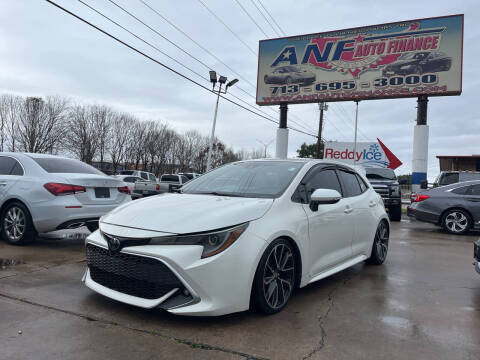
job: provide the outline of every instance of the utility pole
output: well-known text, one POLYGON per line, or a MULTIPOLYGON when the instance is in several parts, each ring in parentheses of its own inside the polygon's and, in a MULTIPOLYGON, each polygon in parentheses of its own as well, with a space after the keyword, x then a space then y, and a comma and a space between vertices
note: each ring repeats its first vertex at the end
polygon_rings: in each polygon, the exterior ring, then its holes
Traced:
POLYGON ((317 144, 317 148, 316 150, 317 158, 320 159, 321 148, 322 140, 323 123, 323 119, 324 111, 328 111, 328 106, 325 102, 320 102, 319 105, 318 103, 320 112, 319 123, 318 135, 317 144))
POLYGON ((268 157, 267 156, 267 150, 269 146, 274 140, 272 140, 267 143, 264 142, 258 139, 257 140, 256 138, 257 142, 261 143, 264 147, 264 158, 268 157))
POLYGON ((427 113, 428 97, 425 95, 420 95, 417 100, 417 118, 416 125, 414 128, 413 151, 412 166, 412 192, 416 192, 420 191, 422 183, 427 181, 428 157, 428 149, 429 127, 427 124, 427 113))
POLYGON ((287 120, 287 116, 288 108, 287 103, 280 103, 280 115, 279 128, 277 129, 276 144, 276 158, 286 159, 288 155, 288 135, 287 120))

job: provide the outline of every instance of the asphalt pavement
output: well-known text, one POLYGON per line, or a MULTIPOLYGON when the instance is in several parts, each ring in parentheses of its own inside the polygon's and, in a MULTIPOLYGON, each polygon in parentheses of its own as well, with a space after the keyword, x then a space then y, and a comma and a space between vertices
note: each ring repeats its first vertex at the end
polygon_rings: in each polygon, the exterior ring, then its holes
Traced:
POLYGON ((473 242, 480 234, 474 233, 463 236, 447 235, 434 226, 404 219, 401 223, 392 223, 390 247, 386 264, 378 267, 359 264, 340 273, 296 291, 288 306, 279 315, 267 316, 246 312, 213 318, 178 317, 161 310, 146 310, 122 304, 93 293, 80 282, 85 266, 83 242, 86 231, 40 239, 29 246, 15 247, 0 241, 0 359, 174 359, 307 359, 480 359, 480 277, 472 266, 473 242))

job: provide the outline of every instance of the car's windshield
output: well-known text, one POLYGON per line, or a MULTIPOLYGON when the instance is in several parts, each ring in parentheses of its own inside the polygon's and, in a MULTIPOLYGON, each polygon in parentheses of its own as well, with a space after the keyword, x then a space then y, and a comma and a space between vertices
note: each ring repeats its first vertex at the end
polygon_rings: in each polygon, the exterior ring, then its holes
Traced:
POLYGON ((422 59, 423 58, 428 54, 426 53, 406 53, 408 54, 403 54, 401 57, 402 60, 422 59))
POLYGON ((296 161, 248 161, 229 164, 216 169, 189 182, 182 189, 182 193, 195 194, 209 194, 235 196, 244 197, 275 198, 279 196, 283 193, 300 169, 303 167, 304 163, 296 161))
POLYGON ((390 169, 380 168, 367 168, 365 169, 366 173, 366 177, 369 179, 378 179, 382 180, 386 179, 387 180, 395 180, 396 178, 394 171, 390 169))

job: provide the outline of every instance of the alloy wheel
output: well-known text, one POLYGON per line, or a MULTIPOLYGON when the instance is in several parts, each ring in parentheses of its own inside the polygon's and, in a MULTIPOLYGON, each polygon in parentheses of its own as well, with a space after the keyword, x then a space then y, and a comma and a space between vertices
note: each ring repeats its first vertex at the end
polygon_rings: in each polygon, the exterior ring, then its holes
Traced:
POLYGON ((375 244, 377 255, 378 255, 378 259, 382 262, 384 261, 387 255, 388 250, 389 232, 386 224, 382 221, 379 225, 376 232, 375 239, 375 244))
POLYGON ((27 224, 25 213, 19 207, 13 206, 7 212, 4 219, 4 224, 5 233, 11 241, 15 242, 21 239, 24 235, 26 230, 27 224))
POLYGON ((265 302, 273 309, 278 309, 284 306, 289 299, 294 286, 295 276, 295 260, 294 255, 290 247, 281 243, 272 248, 266 261, 263 273, 263 286, 265 302))
POLYGON ((454 233, 459 233, 465 231, 468 225, 468 220, 466 216, 462 213, 461 212, 453 211, 446 216, 445 221, 445 225, 448 229, 449 230, 454 233))

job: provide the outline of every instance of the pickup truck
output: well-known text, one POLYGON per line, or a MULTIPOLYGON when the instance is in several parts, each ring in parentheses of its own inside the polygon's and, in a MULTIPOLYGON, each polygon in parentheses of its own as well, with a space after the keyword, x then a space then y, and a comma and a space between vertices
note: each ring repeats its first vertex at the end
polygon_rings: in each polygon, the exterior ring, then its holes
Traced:
POLYGON ((159 193, 160 186, 155 182, 147 181, 140 177, 131 175, 118 175, 115 177, 125 182, 130 189, 132 198, 137 198, 151 195, 155 195, 159 193))
POLYGON ((143 192, 143 196, 154 195, 158 194, 159 192, 159 188, 158 184, 157 179, 154 174, 145 171, 137 170, 122 170, 121 172, 120 170, 120 175, 129 175, 140 178, 145 182, 150 183, 146 187, 143 192))
POLYGON ((179 188, 187 182, 190 180, 186 177, 186 176, 178 174, 163 174, 160 179, 159 186, 159 193, 172 192, 179 188))

